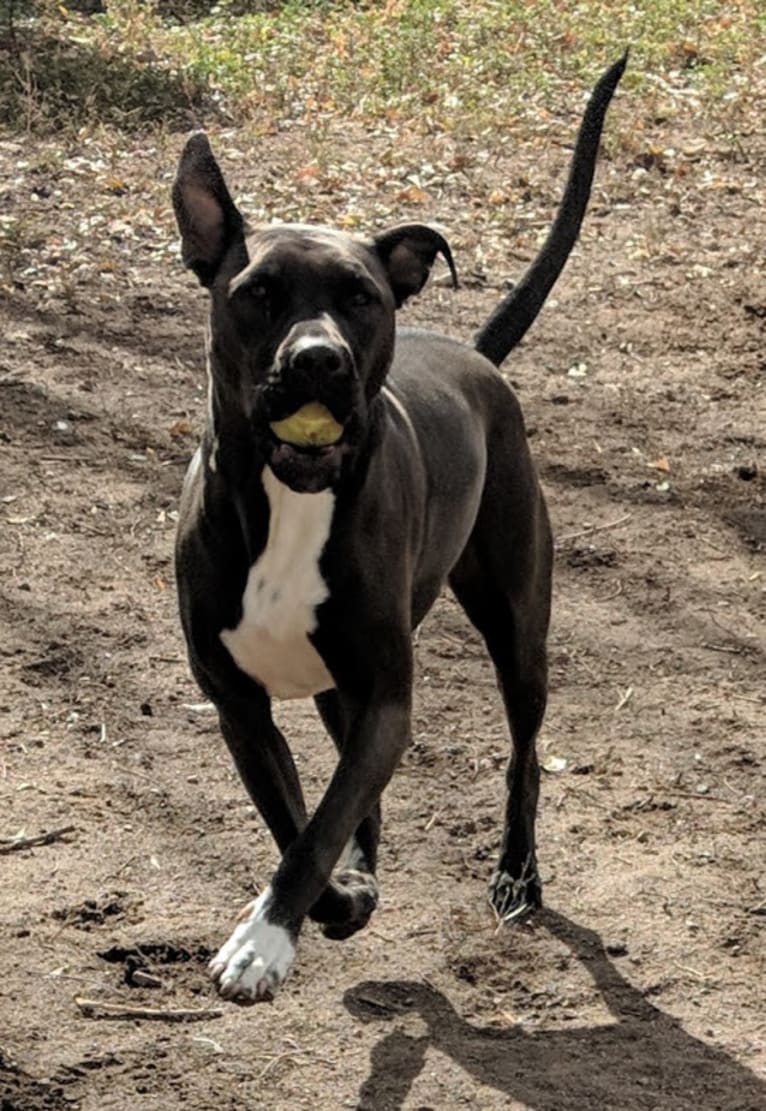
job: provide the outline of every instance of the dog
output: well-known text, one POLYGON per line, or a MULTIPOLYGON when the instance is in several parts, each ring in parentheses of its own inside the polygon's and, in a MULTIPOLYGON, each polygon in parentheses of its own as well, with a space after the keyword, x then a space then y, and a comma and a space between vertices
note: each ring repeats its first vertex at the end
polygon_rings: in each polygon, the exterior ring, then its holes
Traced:
POLYGON ((172 192, 184 261, 211 295, 208 329, 209 407, 206 429, 183 484, 176 545, 176 570, 181 618, 194 677, 218 710, 220 727, 242 780, 283 854, 269 885, 248 907, 209 967, 220 996, 242 1004, 273 998, 291 968, 302 923, 308 915, 332 938, 345 938, 366 925, 378 901, 376 874, 381 795, 409 743, 413 670, 411 631, 422 621, 446 582, 483 638, 496 670, 512 737, 503 840, 490 888, 490 902, 502 920, 516 921, 542 904, 534 840, 539 774, 535 743, 546 705, 546 644, 551 598, 552 540, 546 507, 529 451, 519 402, 496 368, 534 320, 576 240, 588 200, 604 116, 626 64, 623 57, 598 81, 584 114, 559 214, 537 258, 479 332, 473 348, 434 333, 395 326, 395 311, 423 287, 439 254, 458 283, 449 244, 438 230, 420 223, 397 226, 367 241, 324 227, 293 225, 250 227, 234 204, 204 132, 193 133, 185 144, 172 192), (272 699, 312 697, 338 752, 338 764, 313 815, 309 818, 291 753, 271 714, 272 699))

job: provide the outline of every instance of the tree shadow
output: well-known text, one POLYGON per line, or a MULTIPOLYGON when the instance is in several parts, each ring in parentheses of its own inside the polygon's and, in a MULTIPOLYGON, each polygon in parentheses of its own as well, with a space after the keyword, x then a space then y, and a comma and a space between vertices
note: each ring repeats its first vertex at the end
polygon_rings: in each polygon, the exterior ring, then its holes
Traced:
MULTIPOLYGON (((193 22, 210 15, 214 9, 223 7, 219 0, 156 0, 156 11, 164 18, 169 18, 181 23, 193 22)), ((226 15, 233 17, 279 11, 285 4, 287 0, 226 0, 225 5, 226 15)))
POLYGON ((416 1038, 397 1028, 384 1036, 372 1049, 370 1073, 360 1091, 357 1111, 396 1111, 401 1108, 432 1047, 447 1055, 476 1080, 537 1111, 656 1111, 758 1111, 766 1106, 766 1084, 723 1051, 688 1034, 676 1020, 650 1004, 607 959, 600 936, 547 908, 537 920, 566 945, 589 972, 616 1021, 605 1025, 533 1032, 474 1026, 462 1019, 445 996, 423 982, 363 982, 347 992, 343 1001, 352 1015, 365 1022, 389 1020, 416 1011, 426 1023, 429 1033, 416 1038))
POLYGON ((46 133, 98 122, 114 125, 129 131, 155 124, 182 129, 199 125, 203 116, 209 117, 216 112, 207 84, 198 77, 181 72, 174 72, 155 60, 138 61, 82 43, 57 38, 34 26, 27 26, 10 41, 0 45, 0 123, 26 132, 46 133))

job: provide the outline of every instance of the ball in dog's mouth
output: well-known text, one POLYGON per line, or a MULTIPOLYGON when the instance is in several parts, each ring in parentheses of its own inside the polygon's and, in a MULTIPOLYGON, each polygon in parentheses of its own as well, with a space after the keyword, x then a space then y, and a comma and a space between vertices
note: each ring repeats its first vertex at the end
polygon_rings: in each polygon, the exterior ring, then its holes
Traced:
POLYGON ((300 448, 322 448, 336 444, 342 437, 344 429, 325 406, 318 402, 308 402, 288 417, 270 423, 271 430, 279 441, 300 448))
POLYGON ((314 493, 325 489, 338 479, 346 447, 341 442, 345 428, 332 415, 326 407, 317 402, 309 402, 287 417, 269 424, 276 441, 272 448, 269 461, 272 471, 278 479, 297 492, 314 493))

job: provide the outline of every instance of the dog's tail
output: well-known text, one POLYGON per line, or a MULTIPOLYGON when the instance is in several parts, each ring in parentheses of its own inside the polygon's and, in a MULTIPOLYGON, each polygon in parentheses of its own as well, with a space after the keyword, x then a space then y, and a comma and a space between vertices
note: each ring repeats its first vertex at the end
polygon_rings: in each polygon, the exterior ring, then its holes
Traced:
POLYGON ((590 194, 604 118, 613 95, 626 67, 628 51, 605 72, 596 85, 586 108, 579 131, 566 187, 555 221, 539 253, 520 280, 499 304, 476 335, 475 348, 498 367, 519 342, 534 321, 565 264, 577 239, 590 194))

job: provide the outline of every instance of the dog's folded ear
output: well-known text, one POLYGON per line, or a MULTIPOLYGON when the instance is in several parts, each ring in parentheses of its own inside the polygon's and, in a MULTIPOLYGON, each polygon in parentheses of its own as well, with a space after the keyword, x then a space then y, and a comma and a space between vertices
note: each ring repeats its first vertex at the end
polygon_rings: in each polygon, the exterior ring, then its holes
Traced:
POLYGON ((406 224, 394 228, 375 238, 374 248, 382 262, 395 297, 397 307, 401 306, 409 297, 419 292, 425 284, 437 255, 441 254, 450 269, 453 287, 457 288, 457 274, 448 242, 435 228, 419 224, 406 224))
POLYGON ((230 195, 205 133, 199 130, 189 136, 182 152, 172 192, 173 205, 182 241, 182 257, 185 266, 193 270, 203 286, 210 286, 227 249, 236 236, 242 234, 243 220, 230 195))

